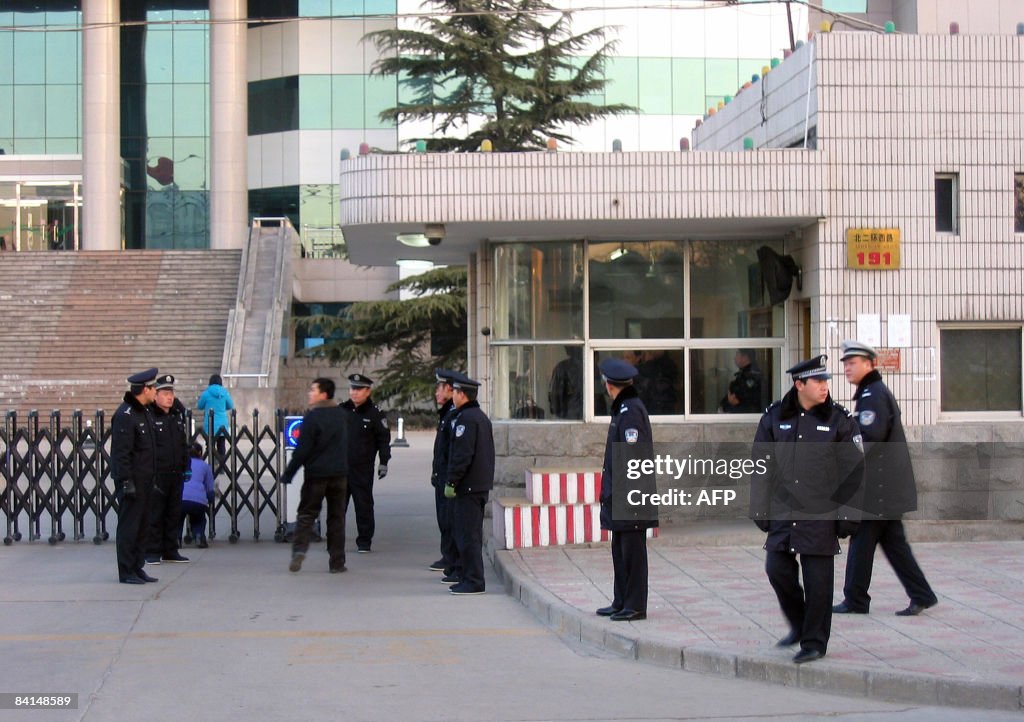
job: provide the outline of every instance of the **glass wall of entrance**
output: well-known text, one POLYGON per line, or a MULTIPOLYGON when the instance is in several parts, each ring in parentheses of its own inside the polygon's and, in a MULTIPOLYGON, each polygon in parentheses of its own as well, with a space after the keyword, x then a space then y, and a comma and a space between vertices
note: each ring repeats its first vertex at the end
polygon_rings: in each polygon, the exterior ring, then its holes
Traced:
POLYGON ((81 179, 76 179, 53 180, 0 181, 0 250, 13 251, 78 250, 80 246, 81 179))

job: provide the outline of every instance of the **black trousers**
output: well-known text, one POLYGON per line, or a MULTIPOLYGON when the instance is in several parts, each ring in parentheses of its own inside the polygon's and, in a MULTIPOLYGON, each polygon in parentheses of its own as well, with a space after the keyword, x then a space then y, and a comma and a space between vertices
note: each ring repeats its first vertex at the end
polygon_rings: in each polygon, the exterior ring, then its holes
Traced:
POLYGON ((181 526, 181 512, 183 479, 181 473, 171 475, 158 475, 150 497, 149 531, 146 547, 146 554, 152 556, 174 556, 178 551, 181 526))
POLYGON ((193 501, 182 501, 181 507, 182 512, 179 530, 179 537, 183 535, 186 517, 189 520, 191 528, 191 534, 193 538, 197 540, 205 535, 206 522, 209 509, 209 505, 193 501))
POLYGON ((149 531, 149 518, 151 483, 143 483, 136 481, 136 496, 132 499, 125 499, 122 486, 118 483, 115 493, 118 504, 118 522, 115 539, 119 580, 123 580, 128 576, 137 574, 144 567, 146 542, 149 531))
POLYGON ((308 552, 313 525, 321 510, 322 504, 326 498, 327 547, 330 567, 337 568, 345 564, 345 503, 347 490, 346 477, 342 476, 305 478, 301 489, 292 548, 294 553, 304 554, 308 552))
POLYGON ((482 546, 483 539, 482 530, 487 492, 459 495, 453 500, 454 514, 454 532, 457 544, 459 558, 462 565, 462 582, 475 591, 485 591, 485 585, 482 546))
POLYGON ((845 574, 844 596, 848 606, 857 611, 868 612, 871 599, 868 590, 871 581, 876 547, 880 546, 911 601, 928 607, 938 600, 913 555, 901 520, 870 520, 861 522, 856 535, 851 539, 845 574))
POLYGON ((357 548, 362 549, 370 549, 375 530, 374 506, 373 493, 374 469, 372 465, 368 467, 362 466, 355 467, 349 466, 348 487, 344 504, 344 510, 347 514, 350 497, 354 503, 357 532, 356 540, 357 548))
POLYGON ((768 551, 766 559, 766 573, 777 596, 781 609, 791 628, 800 634, 800 645, 802 649, 811 649, 826 653, 830 632, 834 583, 834 555, 800 554, 799 565, 795 554, 777 551, 768 551), (803 578, 803 589, 800 585, 801 570, 803 578))
POLYGON ((440 487, 434 485, 436 515, 441 538, 440 543, 440 552, 445 565, 444 571, 446 575, 462 576, 462 571, 458 553, 458 547, 453 532, 453 526, 454 506, 453 501, 444 497, 444 485, 440 487))
POLYGON ((613 608, 643 612, 647 612, 648 594, 648 559, 646 537, 646 530, 630 530, 632 531, 611 532, 611 545, 614 575, 614 597, 612 603, 613 608))

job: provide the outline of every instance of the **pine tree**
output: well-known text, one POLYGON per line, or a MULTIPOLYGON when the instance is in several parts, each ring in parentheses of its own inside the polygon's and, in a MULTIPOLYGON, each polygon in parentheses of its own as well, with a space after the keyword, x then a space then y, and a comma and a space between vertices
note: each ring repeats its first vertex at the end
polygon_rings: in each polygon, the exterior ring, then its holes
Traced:
POLYGON ((431 120, 436 137, 425 138, 429 150, 477 151, 483 139, 491 140, 495 152, 545 149, 548 137, 567 144, 574 142, 566 126, 583 125, 602 117, 636 111, 626 104, 601 105, 586 99, 604 92, 604 65, 616 42, 605 40, 606 30, 600 27, 576 34, 571 31, 571 13, 558 10, 542 0, 427 0, 438 15, 422 18, 419 30, 393 28, 367 34, 384 56, 373 65, 373 74, 399 77, 400 83, 412 92, 412 101, 381 112, 383 121, 431 120), (594 45, 598 50, 588 57, 578 55, 594 45))
POLYGON ((392 355, 374 384, 374 398, 400 408, 413 403, 430 400, 435 386, 434 370, 439 367, 464 371, 466 364, 467 274, 465 267, 448 267, 435 269, 391 284, 387 291, 407 290, 416 296, 405 300, 383 300, 353 303, 339 316, 314 315, 297 318, 296 325, 309 329, 316 327, 325 337, 340 334, 342 338, 311 349, 307 354, 327 357, 332 363, 357 364, 384 353, 392 355))

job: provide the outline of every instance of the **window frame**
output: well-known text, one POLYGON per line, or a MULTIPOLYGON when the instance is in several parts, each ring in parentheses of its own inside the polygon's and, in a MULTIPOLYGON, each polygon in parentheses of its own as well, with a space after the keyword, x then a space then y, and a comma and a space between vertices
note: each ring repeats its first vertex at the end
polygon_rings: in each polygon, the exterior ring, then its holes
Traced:
POLYGON ((934 174, 933 191, 933 205, 934 229, 935 233, 953 236, 958 236, 960 232, 960 224, 961 206, 959 198, 960 194, 960 174, 956 172, 938 172, 934 174), (941 181, 951 181, 950 200, 950 222, 951 228, 947 229, 939 228, 938 190, 937 183, 941 181))
POLYGON ((937 391, 935 399, 938 408, 937 421, 942 422, 958 422, 977 421, 981 422, 1002 421, 1018 421, 1024 418, 1024 322, 944 322, 938 324, 938 338, 937 391), (984 331, 1015 330, 1020 332, 1021 354, 1022 361, 1019 376, 1021 395, 1021 408, 1017 410, 986 411, 982 410, 958 411, 947 411, 942 408, 942 376, 945 371, 942 362, 942 337, 944 331, 970 331, 968 330, 984 331))

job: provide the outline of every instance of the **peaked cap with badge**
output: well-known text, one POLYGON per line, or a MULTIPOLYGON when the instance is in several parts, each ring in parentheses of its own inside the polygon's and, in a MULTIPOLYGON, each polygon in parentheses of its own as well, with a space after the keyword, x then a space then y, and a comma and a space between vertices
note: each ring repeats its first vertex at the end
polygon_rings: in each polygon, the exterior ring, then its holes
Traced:
POLYGON ((158 369, 154 367, 127 377, 127 383, 133 385, 155 385, 158 374, 158 369))
POLYGON ((819 379, 826 380, 832 378, 827 368, 828 355, 822 354, 799 363, 786 370, 786 373, 791 375, 793 381, 812 379, 819 379))
POLYGON ((873 360, 877 358, 878 354, 876 350, 869 344, 856 340, 844 340, 841 345, 842 355, 840 360, 844 361, 852 357, 861 356, 873 360))
POLYGON ((348 375, 349 384, 350 388, 371 388, 374 382, 370 377, 359 373, 348 375))

